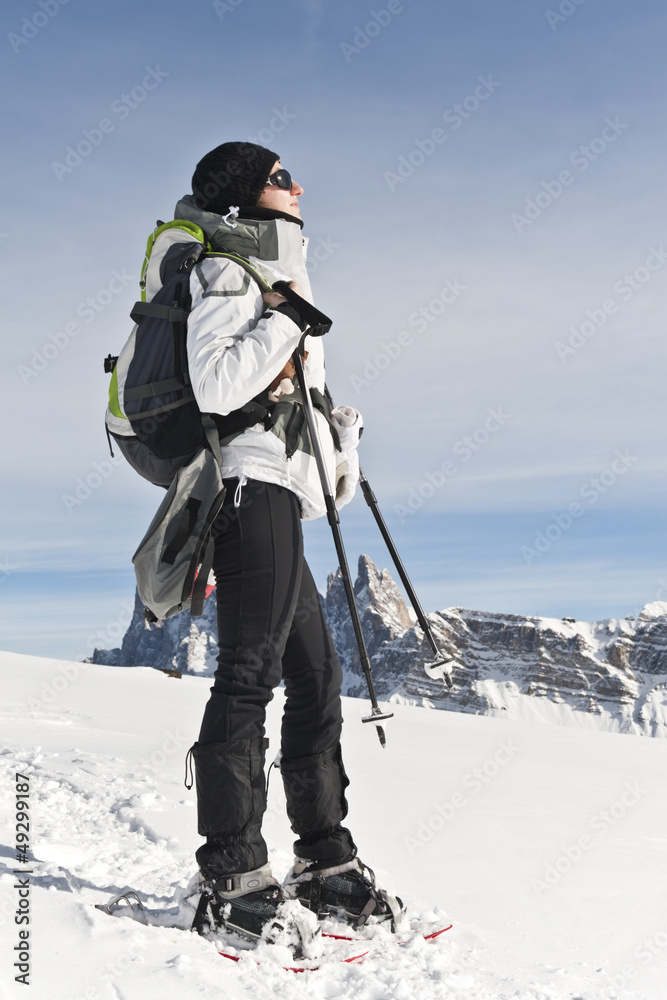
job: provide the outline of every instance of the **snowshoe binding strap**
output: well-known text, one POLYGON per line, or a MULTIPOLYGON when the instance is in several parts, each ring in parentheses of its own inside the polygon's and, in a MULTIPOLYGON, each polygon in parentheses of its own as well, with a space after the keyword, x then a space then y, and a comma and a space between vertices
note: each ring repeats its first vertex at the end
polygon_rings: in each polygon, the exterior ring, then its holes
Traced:
POLYGON ((400 899, 377 887, 374 872, 355 857, 350 861, 337 866, 318 868, 306 861, 297 861, 284 887, 285 895, 298 898, 303 906, 322 917, 329 913, 339 913, 356 929, 362 928, 372 915, 380 921, 389 920, 392 932, 396 931, 404 910, 400 899))
POLYGON ((202 935, 212 927, 211 917, 209 915, 209 907, 213 898, 211 893, 205 890, 201 893, 191 928, 192 931, 202 935))
POLYGON ((280 885, 271 874, 270 863, 250 872, 221 876, 213 880, 208 880, 203 884, 224 899, 227 900, 271 887, 280 885))

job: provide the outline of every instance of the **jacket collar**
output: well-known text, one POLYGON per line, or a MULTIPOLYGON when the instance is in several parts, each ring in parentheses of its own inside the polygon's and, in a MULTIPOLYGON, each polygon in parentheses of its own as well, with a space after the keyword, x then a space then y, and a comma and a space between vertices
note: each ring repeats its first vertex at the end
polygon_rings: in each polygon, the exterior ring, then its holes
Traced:
POLYGON ((233 224, 225 222, 222 216, 198 209, 192 195, 187 195, 176 204, 175 219, 185 219, 200 226, 214 250, 227 250, 245 257, 269 271, 280 279, 297 281, 307 298, 312 301, 312 297, 306 264, 307 240, 302 236, 299 221, 275 212, 276 218, 237 218, 233 224))

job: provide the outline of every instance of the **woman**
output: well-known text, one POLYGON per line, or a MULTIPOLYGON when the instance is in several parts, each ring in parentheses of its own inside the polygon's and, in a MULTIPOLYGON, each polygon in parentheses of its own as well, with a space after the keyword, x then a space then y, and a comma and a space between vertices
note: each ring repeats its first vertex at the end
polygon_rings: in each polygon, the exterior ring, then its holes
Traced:
MULTIPOLYGON (((360 415, 350 407, 329 408, 325 402, 322 338, 305 335, 299 312, 278 292, 261 292, 259 285, 235 261, 210 255, 191 275, 192 308, 188 326, 188 368, 199 409, 216 415, 221 438, 226 501, 214 528, 219 651, 217 671, 194 754, 197 788, 199 833, 207 838, 196 854, 204 889, 197 919, 258 936, 285 898, 297 898, 320 916, 332 909, 361 924, 369 914, 392 920, 400 905, 373 884, 372 874, 359 863, 350 831, 341 824, 347 812, 345 789, 349 783, 341 759, 341 668, 324 620, 316 587, 303 555, 301 520, 325 514, 322 489, 297 393, 292 391, 290 359, 297 348, 304 354, 306 380, 315 399, 320 443, 339 506, 351 498, 359 475, 355 451, 362 425, 360 415), (282 677, 286 686, 280 764, 291 825, 297 836, 294 866, 282 888, 272 876, 260 824, 266 807, 264 718, 266 707, 282 677)), ((217 147, 199 162, 192 180, 193 194, 178 203, 174 217, 198 223, 214 249, 231 251, 250 260, 270 283, 286 279, 300 295, 311 302, 299 201, 303 190, 281 165, 277 154, 251 143, 231 142, 217 147)))

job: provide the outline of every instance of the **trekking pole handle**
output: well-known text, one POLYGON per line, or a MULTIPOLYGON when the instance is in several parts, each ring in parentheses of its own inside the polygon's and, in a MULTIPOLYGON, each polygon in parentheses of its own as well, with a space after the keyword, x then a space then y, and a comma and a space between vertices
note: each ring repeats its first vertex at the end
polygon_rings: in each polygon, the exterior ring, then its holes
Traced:
POLYGON ((321 336, 330 331, 333 321, 311 303, 296 292, 288 282, 282 280, 274 283, 272 287, 274 291, 280 293, 297 312, 304 323, 308 324, 307 334, 311 336, 321 336))

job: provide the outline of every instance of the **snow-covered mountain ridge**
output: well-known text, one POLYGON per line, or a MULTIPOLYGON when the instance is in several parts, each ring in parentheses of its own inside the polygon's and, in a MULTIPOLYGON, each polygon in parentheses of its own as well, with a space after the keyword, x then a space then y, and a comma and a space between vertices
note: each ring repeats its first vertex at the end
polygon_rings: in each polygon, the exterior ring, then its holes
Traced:
MULTIPOLYGON (((667 735, 667 602, 652 602, 638 616, 591 623, 451 608, 428 615, 439 648, 457 660, 452 691, 427 676, 422 668, 432 653, 387 569, 381 572, 367 556, 360 556, 355 590, 379 699, 476 714, 495 715, 572 726, 663 737, 667 735)), ((217 638, 214 598, 209 598, 202 619, 181 615, 149 628, 143 620, 141 604, 136 600, 134 614, 120 649, 95 650, 90 662, 118 666, 148 666, 195 675, 212 675, 216 666, 217 638)), ((365 697, 366 691, 339 571, 330 575, 323 606, 344 670, 344 695, 365 697)))

